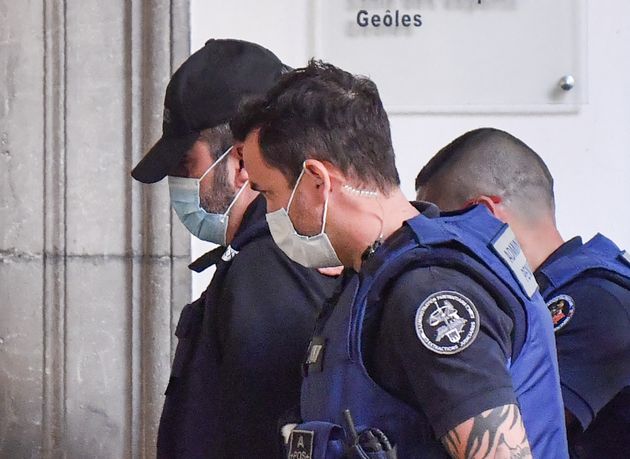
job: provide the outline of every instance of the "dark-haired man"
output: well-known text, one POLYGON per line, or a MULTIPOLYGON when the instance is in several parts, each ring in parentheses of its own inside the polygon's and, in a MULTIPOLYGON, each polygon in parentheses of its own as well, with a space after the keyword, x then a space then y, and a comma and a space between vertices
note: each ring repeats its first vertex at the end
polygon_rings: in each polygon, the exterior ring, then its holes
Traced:
POLYGON ((557 346, 562 391, 566 413, 571 456, 582 458, 619 458, 628 456, 630 444, 630 257, 600 233, 584 245, 578 236, 565 242, 556 227, 553 179, 546 165, 534 151, 520 140, 505 131, 483 127, 464 134, 438 152, 418 175, 416 182, 418 198, 431 200, 447 210, 456 210, 478 203, 484 204, 497 217, 512 227, 535 274, 553 321, 557 346))
POLYGON ((307 267, 332 266, 340 262, 348 268, 342 292, 323 310, 306 358, 301 400, 302 423, 293 430, 288 441, 289 457, 361 457, 369 451, 385 454, 395 442, 399 458, 566 457, 566 441, 552 329, 547 311, 511 231, 480 206, 458 216, 439 218, 434 207, 412 206, 400 190, 388 119, 373 81, 354 76, 331 65, 315 61, 307 67, 284 75, 267 96, 245 106, 231 124, 235 137, 244 140, 243 155, 253 189, 260 191, 267 200, 267 218, 273 239, 288 256, 307 267))
POLYGON ((234 40, 210 40, 174 73, 166 92, 162 137, 132 171, 133 177, 147 184, 168 177, 172 207, 188 230, 197 237, 221 246, 193 263, 190 268, 199 271, 216 264, 216 271, 209 286, 199 299, 184 308, 175 332, 179 339, 159 429, 157 446, 159 458, 274 458, 279 454, 280 442, 277 427, 280 417, 299 401, 300 365, 317 313, 326 297, 331 294, 336 281, 292 262, 273 244, 264 216, 265 200, 247 186, 247 172, 243 167, 239 145, 234 142, 228 124, 242 99, 264 93, 285 70, 285 66, 268 50, 256 44, 234 40))

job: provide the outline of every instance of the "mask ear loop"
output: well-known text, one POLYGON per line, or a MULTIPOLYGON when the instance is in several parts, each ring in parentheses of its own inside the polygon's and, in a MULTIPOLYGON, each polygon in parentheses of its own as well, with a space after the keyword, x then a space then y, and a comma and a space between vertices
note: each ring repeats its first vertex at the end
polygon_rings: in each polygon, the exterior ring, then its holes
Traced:
POLYGON ((230 146, 225 152, 221 154, 221 155, 202 175, 199 179, 200 183, 206 175, 218 164, 228 155, 233 148, 233 146, 230 146))
POLYGON ((292 202, 298 186, 305 172, 305 164, 304 162, 302 170, 297 179, 290 196, 289 201, 288 201, 286 210, 288 215, 290 206, 292 202))
POLYGON ((327 215, 328 207, 329 196, 327 196, 325 200, 324 205, 322 221, 322 228, 320 234, 323 234, 325 231, 326 223, 327 219, 327 215))
POLYGON ((236 194, 234 198, 226 210, 223 215, 224 219, 229 213, 232 208, 238 200, 241 195, 245 189, 249 184, 249 180, 247 180, 239 190, 236 194))
MULTIPOLYGON (((298 178, 290 196, 287 206, 286 211, 288 216, 290 206, 292 202, 298 186, 305 172, 305 167, 306 163, 304 161, 302 170, 298 178)), ((329 197, 327 197, 324 203, 324 207, 322 219, 322 225, 321 230, 319 234, 321 235, 325 232, 325 228, 327 216, 328 204, 329 197)))

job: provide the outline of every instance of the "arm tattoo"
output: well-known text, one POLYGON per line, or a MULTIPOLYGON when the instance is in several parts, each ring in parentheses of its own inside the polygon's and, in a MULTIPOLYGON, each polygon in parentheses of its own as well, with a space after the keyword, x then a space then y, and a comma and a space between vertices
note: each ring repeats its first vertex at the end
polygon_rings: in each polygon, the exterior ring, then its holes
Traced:
POLYGON ((469 459, 492 458, 497 457, 515 459, 532 458, 525 430, 519 410, 516 405, 512 404, 488 410, 473 418, 466 421, 447 433, 441 440, 448 453, 454 458, 469 459))

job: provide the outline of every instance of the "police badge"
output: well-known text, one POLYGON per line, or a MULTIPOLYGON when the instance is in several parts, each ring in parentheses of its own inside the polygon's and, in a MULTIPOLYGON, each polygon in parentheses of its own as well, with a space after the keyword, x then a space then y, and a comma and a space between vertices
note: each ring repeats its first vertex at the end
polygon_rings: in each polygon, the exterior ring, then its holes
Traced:
POLYGON ((575 311, 575 304, 573 298, 567 295, 558 295, 546 303, 549 310, 553 321, 554 332, 558 331, 566 325, 573 315, 575 311))
POLYGON ((458 353, 470 345, 476 337, 480 327, 478 312, 471 300, 457 292, 451 291, 440 291, 429 296, 419 307, 416 313, 415 322, 416 334, 424 346, 437 353, 446 355, 458 353))

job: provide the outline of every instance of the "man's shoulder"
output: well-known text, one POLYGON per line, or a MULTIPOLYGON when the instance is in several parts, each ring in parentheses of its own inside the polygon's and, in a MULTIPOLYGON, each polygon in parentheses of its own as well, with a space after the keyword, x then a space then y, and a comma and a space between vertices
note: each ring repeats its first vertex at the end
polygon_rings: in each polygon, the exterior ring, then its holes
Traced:
POLYGON ((552 315, 557 336, 561 336, 584 323, 594 334, 598 329, 610 335, 615 330, 623 330, 624 334, 630 324, 630 290, 609 279, 595 275, 583 275, 546 296, 545 301, 552 315))
POLYGON ((275 243, 270 234, 265 234, 249 241, 233 253, 230 262, 229 273, 234 274, 240 272, 248 273, 254 270, 260 271, 264 275, 264 271, 289 270, 293 268, 290 264, 286 262, 284 255, 281 250, 275 243))
POLYGON ((629 359, 630 339, 628 332, 630 325, 630 291, 611 280, 595 277, 583 277, 576 280, 549 295, 545 300, 553 320, 557 343, 573 343, 580 348, 584 343, 589 342, 595 344, 591 351, 600 353, 603 349, 607 349, 612 353, 624 348, 623 353, 629 359))
POLYGON ((392 281, 393 291, 410 292, 418 292, 434 290, 437 285, 445 287, 452 286, 452 288, 469 289, 477 289, 481 288, 480 284, 476 281, 467 273, 461 270, 452 267, 431 265, 433 266, 410 266, 398 274, 392 281))
POLYGON ((620 250, 613 242, 601 234, 597 235, 582 245, 581 238, 576 237, 566 242, 553 253, 549 257, 536 271, 537 277, 546 290, 558 291, 573 285, 586 282, 599 284, 604 288, 611 284, 625 285, 625 289, 630 291, 630 255, 625 251, 620 250), (554 284, 561 286, 552 290, 554 284), (552 285, 547 285, 547 281, 551 281, 552 285))
POLYGON ((267 286, 277 286, 279 282, 290 285, 296 284, 304 289, 317 291, 321 288, 322 295, 329 295, 337 284, 338 279, 320 274, 317 270, 304 267, 290 260, 276 244, 270 234, 266 234, 246 243, 233 257, 229 269, 226 275, 227 279, 252 279, 263 288, 267 286))
POLYGON ((565 295, 570 295, 573 299, 582 303, 587 303, 595 305, 600 304, 604 304, 616 307, 623 307, 630 311, 630 289, 612 279, 597 273, 585 273, 562 287, 553 291, 551 294, 547 295, 546 301, 550 301, 552 296, 565 295))
POLYGON ((271 254, 275 254, 282 253, 280 248, 274 243, 272 236, 268 233, 264 233, 246 242, 239 250, 239 255, 241 258, 246 257, 268 256, 271 254))
MULTIPOLYGON (((437 301, 439 302, 452 297, 463 305, 472 305, 473 310, 478 307, 487 312, 496 310, 497 304, 495 300, 486 289, 468 274, 460 270, 449 267, 439 266, 415 266, 405 270, 393 279, 390 286, 386 290, 383 296, 389 308, 394 308, 402 313, 406 312, 414 314, 422 305, 437 301)), ((453 304, 454 299, 448 301, 453 304)))

